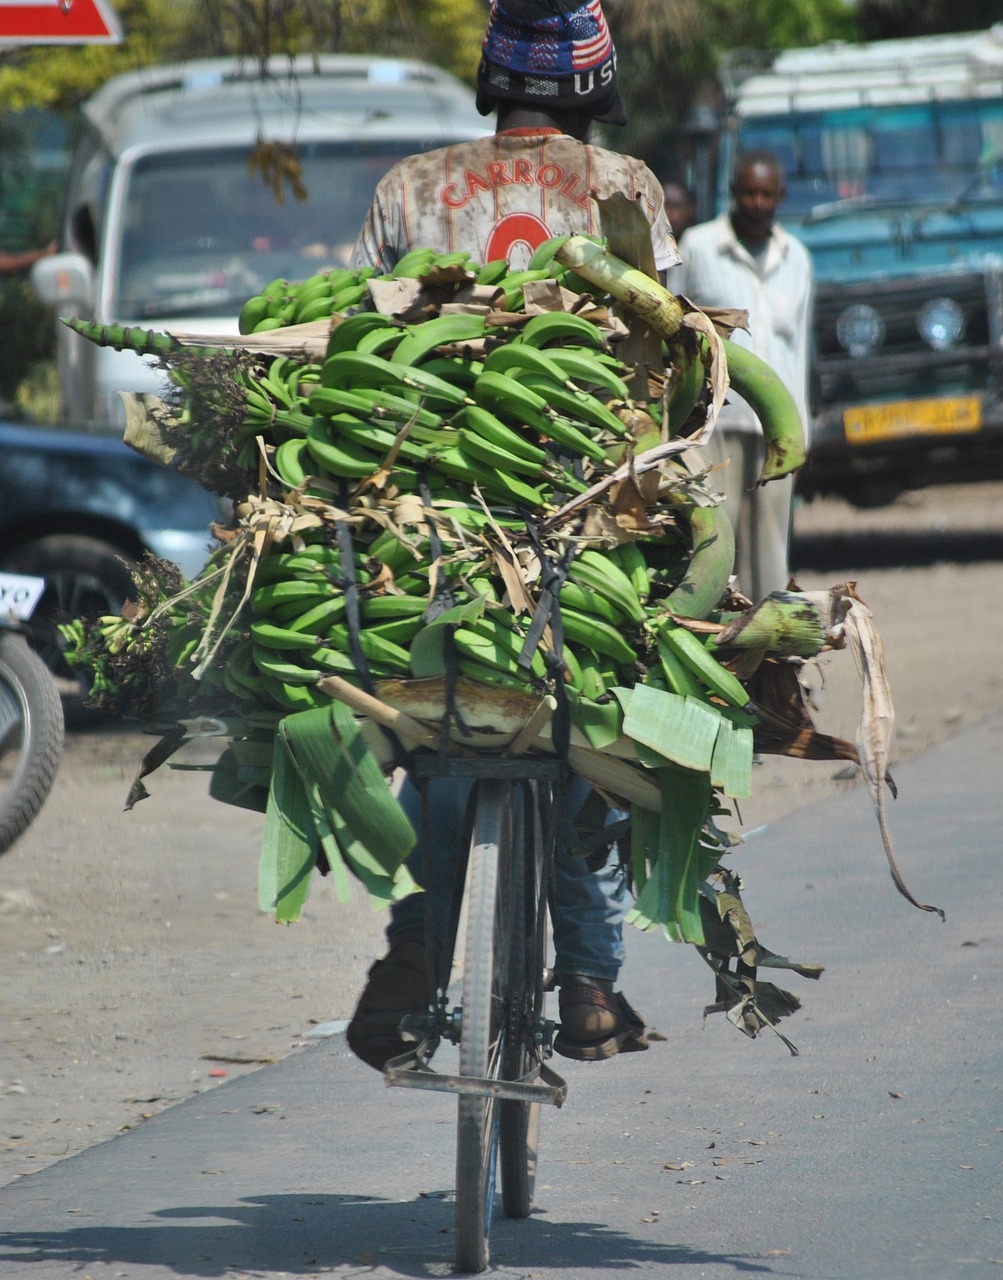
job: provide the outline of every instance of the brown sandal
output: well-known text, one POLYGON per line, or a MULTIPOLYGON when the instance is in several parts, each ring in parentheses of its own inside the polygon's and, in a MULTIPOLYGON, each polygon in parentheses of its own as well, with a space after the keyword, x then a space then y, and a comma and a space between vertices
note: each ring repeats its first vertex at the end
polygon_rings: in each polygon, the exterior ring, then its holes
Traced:
POLYGON ((646 1050, 650 1045, 645 1035, 646 1028, 642 1017, 631 1007, 621 992, 608 992, 584 979, 579 979, 561 987, 559 998, 561 1026, 554 1040, 554 1049, 564 1057, 581 1061, 603 1060, 620 1053, 646 1050))

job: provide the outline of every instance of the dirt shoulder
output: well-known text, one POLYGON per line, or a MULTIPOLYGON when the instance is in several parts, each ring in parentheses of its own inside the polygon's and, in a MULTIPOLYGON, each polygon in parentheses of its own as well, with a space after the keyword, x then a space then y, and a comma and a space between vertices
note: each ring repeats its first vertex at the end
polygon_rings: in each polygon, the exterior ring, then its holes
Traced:
MULTIPOLYGON (((324 1024, 348 1016, 372 958, 381 950, 383 919, 358 895, 351 904, 338 904, 327 881, 317 881, 301 925, 278 927, 256 906, 256 870, 261 818, 209 800, 205 773, 163 770, 149 780, 151 797, 128 814, 121 809, 131 778, 150 740, 132 731, 72 734, 53 794, 34 826, 0 861, 0 947, 5 977, 1 1006, 5 1033, 0 1044, 0 1185, 43 1168, 225 1079, 286 1055, 324 1024)), ((804 590, 855 579, 883 638, 898 718, 893 759, 914 754, 1003 707, 1003 683, 992 638, 1002 611, 1003 507, 999 485, 927 490, 870 513, 831 500, 798 509, 792 566, 804 590)), ((845 766, 768 759, 756 769, 753 798, 741 807, 744 827, 756 827, 858 782, 845 766)), ((852 737, 859 708, 859 689, 850 656, 844 653, 826 659, 819 684, 819 728, 852 737)), ((875 828, 874 858, 883 857, 875 828)), ((907 878, 908 850, 899 850, 907 878)))

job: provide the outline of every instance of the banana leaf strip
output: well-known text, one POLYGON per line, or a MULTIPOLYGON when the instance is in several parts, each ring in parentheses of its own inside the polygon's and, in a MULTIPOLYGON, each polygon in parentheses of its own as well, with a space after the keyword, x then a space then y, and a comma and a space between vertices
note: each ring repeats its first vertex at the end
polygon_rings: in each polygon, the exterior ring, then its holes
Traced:
POLYGON ((734 798, 747 798, 752 792, 753 733, 751 728, 732 724, 728 719, 722 716, 718 735, 715 743, 711 767, 711 779, 714 786, 719 788, 724 795, 734 798))
POLYGON ((656 767, 668 760, 686 769, 709 773, 722 720, 716 709, 697 699, 639 684, 631 690, 616 688, 612 691, 624 708, 623 733, 637 744, 639 758, 650 767, 656 767), (641 751, 645 746, 657 755, 646 757, 641 751))
POLYGON ((276 733, 272 774, 259 865, 259 904, 262 910, 274 912, 277 922, 288 923, 299 919, 310 887, 310 876, 317 859, 318 842, 308 798, 295 766, 284 735, 276 733))
POLYGON ((591 699, 569 695, 572 712, 571 717, 573 725, 580 730, 594 750, 601 751, 619 739, 623 733, 623 711, 618 702, 612 699, 601 704, 591 699))
POLYGON ((350 709, 337 702, 328 706, 289 715, 280 724, 277 734, 259 877, 259 893, 262 909, 275 911, 277 920, 297 920, 309 889, 309 874, 317 862, 318 849, 322 847, 341 899, 349 897, 344 867, 361 881, 379 906, 414 891, 415 885, 402 863, 415 844, 415 834, 389 787, 350 709))
MULTIPOLYGON (((669 938, 703 946, 704 932, 700 901, 702 851, 700 833, 708 817, 712 798, 712 790, 708 773, 668 766, 659 772, 662 803, 658 818, 657 847, 642 850, 647 862, 647 879, 626 919, 644 931, 661 927, 669 938)), ((636 847, 638 833, 634 832, 634 865, 641 851, 636 847)))

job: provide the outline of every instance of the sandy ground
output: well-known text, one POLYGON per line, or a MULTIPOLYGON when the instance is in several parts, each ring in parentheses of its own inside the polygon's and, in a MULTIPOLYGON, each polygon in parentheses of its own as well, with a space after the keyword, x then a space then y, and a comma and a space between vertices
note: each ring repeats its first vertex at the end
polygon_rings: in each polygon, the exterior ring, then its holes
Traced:
MULTIPOLYGON (((256 907, 256 864, 261 818, 210 801, 204 773, 162 770, 150 780, 151 798, 126 814, 121 803, 149 738, 118 728, 72 735, 54 791, 34 826, 0 861, 0 947, 4 976, 0 1013, 0 1185, 39 1170, 202 1090, 279 1058, 349 1014, 369 963, 381 949, 382 919, 359 897, 347 906, 336 901, 326 881, 317 881, 301 925, 278 927, 256 907)), ((805 590, 855 579, 884 640, 898 720, 892 759, 907 757, 1003 707, 997 627, 1003 607, 1003 488, 977 485, 908 494, 887 508, 862 513, 831 499, 800 507, 796 516, 793 567, 805 590)), ((749 830, 858 782, 846 766, 769 759, 756 769, 753 797, 742 806, 741 820, 749 830)), ((845 652, 827 659, 820 687, 819 728, 852 737, 859 707, 859 689, 851 658, 845 652)), ((207 756, 194 749, 185 762, 203 764, 207 756)), ((908 879, 908 849, 898 849, 908 879)), ((874 857, 883 858, 875 826, 874 857)))

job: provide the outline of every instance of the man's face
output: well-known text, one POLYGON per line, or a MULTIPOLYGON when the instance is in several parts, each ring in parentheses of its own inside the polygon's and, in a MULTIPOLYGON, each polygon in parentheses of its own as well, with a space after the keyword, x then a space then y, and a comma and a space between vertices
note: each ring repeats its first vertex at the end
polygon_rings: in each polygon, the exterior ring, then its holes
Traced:
POLYGON ((663 185, 665 211, 669 219, 674 234, 677 238, 694 222, 695 208, 692 198, 687 190, 678 183, 668 182, 663 185))
POLYGON ((754 162, 742 167, 737 174, 732 185, 733 207, 733 222, 738 233, 754 240, 764 240, 770 233, 778 207, 786 192, 779 170, 766 163, 754 162))

